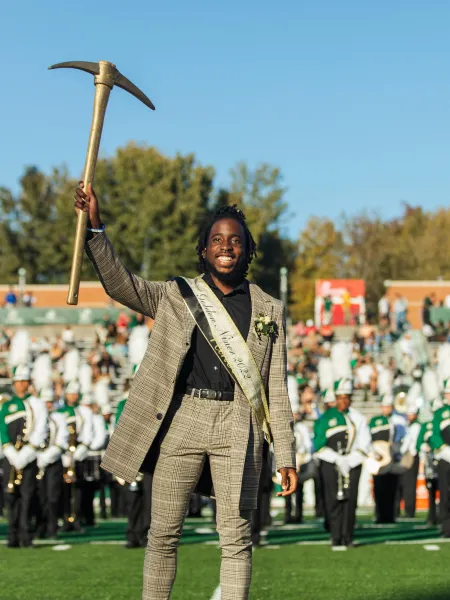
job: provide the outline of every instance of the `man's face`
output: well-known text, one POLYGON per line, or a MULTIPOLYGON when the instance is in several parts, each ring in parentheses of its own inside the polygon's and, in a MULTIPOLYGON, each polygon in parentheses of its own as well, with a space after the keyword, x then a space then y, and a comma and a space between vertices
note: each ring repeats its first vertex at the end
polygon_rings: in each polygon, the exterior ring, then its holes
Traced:
POLYGON ((349 409, 351 402, 351 396, 348 394, 342 394, 336 396, 336 406, 339 411, 345 411, 349 409))
POLYGON ((383 416, 388 417, 391 415, 393 411, 393 407, 391 406, 381 406, 381 412, 383 416))
POLYGON ((67 393, 66 396, 66 401, 69 406, 75 406, 79 399, 79 394, 71 393, 67 393))
POLYGON ((29 381, 23 380, 25 381, 15 381, 13 384, 14 390, 18 397, 22 396, 26 394, 29 386, 29 381))
POLYGON ((206 262, 208 271, 223 282, 240 280, 245 270, 245 255, 246 251, 245 244, 245 233, 241 224, 233 218, 224 218, 214 223, 211 229, 203 255, 206 262))

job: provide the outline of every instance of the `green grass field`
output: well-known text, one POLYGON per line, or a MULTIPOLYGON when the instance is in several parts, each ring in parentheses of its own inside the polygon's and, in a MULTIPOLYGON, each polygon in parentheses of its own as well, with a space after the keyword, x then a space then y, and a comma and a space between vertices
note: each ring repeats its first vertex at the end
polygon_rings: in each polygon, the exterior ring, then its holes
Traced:
MULTIPOLYGON (((436 529, 426 528, 420 515, 415 521, 405 521, 389 527, 373 526, 367 517, 360 517, 355 537, 361 545, 345 552, 333 552, 327 544, 327 537, 319 523, 311 520, 304 525, 275 526, 269 529, 263 546, 255 550, 251 599, 354 600, 358 599, 375 600, 442 600, 450 598, 450 545, 441 540, 436 529)), ((38 544, 34 550, 0 548, 0 598, 7 600, 139 600, 144 550, 128 550, 123 547, 125 521, 102 522, 84 534, 65 534, 58 543, 70 546, 66 551, 55 551, 54 544, 38 544)), ((173 600, 209 600, 218 586, 220 554, 212 523, 207 520, 187 520, 179 555, 178 577, 172 596, 173 600)), ((6 527, 3 521, 0 525, 0 539, 4 539, 6 527)))

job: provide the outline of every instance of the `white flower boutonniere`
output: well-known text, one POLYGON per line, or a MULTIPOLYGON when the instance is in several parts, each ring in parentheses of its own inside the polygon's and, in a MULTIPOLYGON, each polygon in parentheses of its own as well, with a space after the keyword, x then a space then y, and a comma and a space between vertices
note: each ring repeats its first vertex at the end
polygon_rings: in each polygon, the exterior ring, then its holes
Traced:
POLYGON ((272 320, 267 315, 259 314, 255 321, 255 330, 260 340, 264 336, 269 336, 274 338, 278 336, 278 331, 277 324, 272 320))

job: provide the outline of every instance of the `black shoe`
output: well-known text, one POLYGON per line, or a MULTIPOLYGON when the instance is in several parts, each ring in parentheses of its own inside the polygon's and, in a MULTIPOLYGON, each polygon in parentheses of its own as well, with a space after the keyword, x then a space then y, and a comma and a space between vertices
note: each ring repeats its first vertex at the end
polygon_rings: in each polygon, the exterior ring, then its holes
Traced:
POLYGON ((140 542, 135 542, 127 541, 125 545, 125 548, 129 549, 133 548, 137 548, 141 547, 139 543, 140 542))
POLYGON ((32 541, 22 542, 22 547, 25 548, 33 549, 34 547, 33 543, 32 541))
POLYGON ((291 524, 295 521, 291 518, 293 517, 287 516, 289 517, 285 517, 284 522, 284 524, 291 524))
POLYGON ((9 548, 19 548, 20 546, 19 542, 17 541, 8 541, 7 546, 9 548))

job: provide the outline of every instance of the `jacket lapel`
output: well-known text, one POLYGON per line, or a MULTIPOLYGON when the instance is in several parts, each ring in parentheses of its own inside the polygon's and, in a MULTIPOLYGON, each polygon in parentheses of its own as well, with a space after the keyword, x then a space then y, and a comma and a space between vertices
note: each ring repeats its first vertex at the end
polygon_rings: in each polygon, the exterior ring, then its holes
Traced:
POLYGON ((269 336, 261 336, 261 340, 258 336, 255 329, 255 319, 261 314, 272 318, 272 304, 269 300, 265 298, 261 290, 257 285, 250 283, 250 293, 252 306, 250 327, 247 342, 249 348, 255 360, 257 367, 261 370, 264 360, 269 340, 269 336))

